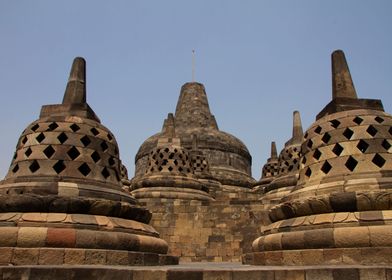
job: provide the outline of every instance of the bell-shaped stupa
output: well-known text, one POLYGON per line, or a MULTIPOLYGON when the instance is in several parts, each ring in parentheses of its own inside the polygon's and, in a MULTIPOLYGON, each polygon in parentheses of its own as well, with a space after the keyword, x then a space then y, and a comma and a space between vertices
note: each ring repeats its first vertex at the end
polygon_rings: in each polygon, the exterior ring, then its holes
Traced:
POLYGON ((295 188, 283 198, 282 203, 272 208, 269 214, 272 224, 264 228, 261 236, 253 242, 253 254, 248 255, 248 262, 259 264, 285 264, 289 265, 332 264, 363 264, 370 265, 391 264, 392 244, 392 193, 390 187, 392 183, 392 115, 385 113, 380 100, 358 99, 343 52, 339 50, 332 53, 332 69, 333 99, 317 116, 315 121, 305 133, 301 151, 302 155, 298 182, 295 188))
MULTIPOLYGON (((190 152, 181 146, 181 140, 176 135, 176 129, 173 115, 169 114, 163 125, 163 130, 161 135, 157 142, 157 146, 151 151, 148 157, 148 167, 143 176, 132 179, 132 194, 137 198, 143 199, 150 198, 192 199, 201 200, 211 200, 209 193, 209 188, 195 177, 193 163, 194 163, 190 152)), ((201 173, 204 168, 200 165, 198 168, 201 173)))
POLYGON ((264 187, 264 194, 261 200, 263 204, 271 206, 275 205, 296 186, 298 180, 299 174, 301 144, 303 143, 303 132, 300 114, 298 111, 293 111, 293 123, 292 136, 290 140, 286 142, 284 147, 280 153, 278 160, 278 173, 268 185, 264 187))
POLYGON ((138 206, 135 198, 122 190, 122 182, 121 163, 118 146, 114 136, 100 121, 86 101, 86 78, 85 59, 76 57, 73 64, 62 104, 42 106, 40 117, 25 129, 18 141, 15 154, 8 173, 0 185, 0 253, 8 254, 12 246, 9 263, 16 265, 79 264, 154 265, 175 262, 177 259, 166 256, 168 248, 167 243, 161 239, 155 229, 148 224, 152 215, 149 211, 138 206))
MULTIPOLYGON (((203 85, 195 82, 183 84, 174 117, 176 135, 180 140, 183 147, 188 150, 192 150, 194 135, 197 135, 198 150, 202 152, 209 164, 209 171, 214 179, 224 185, 230 185, 250 188, 255 181, 251 176, 251 157, 247 148, 239 139, 225 132, 219 130, 215 117, 211 114, 205 89, 203 85)), ((135 159, 136 165, 135 178, 143 176, 148 168, 148 158, 152 150, 156 147, 159 140, 164 132, 163 131, 150 137, 141 145, 135 159)))

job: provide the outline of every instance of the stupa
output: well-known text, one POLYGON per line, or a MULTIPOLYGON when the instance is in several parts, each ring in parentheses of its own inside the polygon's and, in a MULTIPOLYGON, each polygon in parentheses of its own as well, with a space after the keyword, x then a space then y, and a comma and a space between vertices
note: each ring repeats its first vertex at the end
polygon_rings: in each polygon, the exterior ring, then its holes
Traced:
POLYGON ((392 212, 391 207, 392 157, 391 153, 392 141, 392 115, 385 113, 380 100, 358 99, 343 51, 338 50, 332 53, 332 80, 333 88, 332 101, 317 115, 316 120, 305 133, 301 151, 301 162, 299 179, 295 188, 283 198, 283 202, 271 209, 269 214, 272 224, 264 228, 261 236, 253 242, 254 253, 247 255, 246 262, 255 264, 294 265, 310 265, 321 264, 325 265, 346 264, 379 265, 392 263, 392 212))
POLYGON ((99 119, 86 101, 86 77, 85 60, 79 57, 74 60, 62 104, 42 106, 39 119, 28 125, 20 137, 7 175, 0 185, 0 247, 1 263, 13 265, 96 264, 125 265, 155 265, 179 262, 176 258, 167 256, 168 245, 153 227, 148 224, 151 218, 151 212, 139 206, 135 198, 122 190, 121 162, 117 143, 113 134, 101 124, 99 119))
MULTIPOLYGON (((186 149, 191 150, 194 142, 194 135, 197 135, 198 150, 203 153, 209 164, 209 170, 215 180, 224 185, 232 185, 250 188, 255 181, 251 176, 251 157, 247 148, 239 139, 225 132, 219 130, 215 117, 211 114, 205 89, 201 83, 193 82, 183 84, 173 120, 175 125, 176 135, 180 140, 182 146, 186 149)), ((143 176, 148 168, 148 158, 150 153, 157 145, 158 139, 162 138, 163 131, 148 138, 141 146, 135 158, 136 165, 135 178, 143 176)))

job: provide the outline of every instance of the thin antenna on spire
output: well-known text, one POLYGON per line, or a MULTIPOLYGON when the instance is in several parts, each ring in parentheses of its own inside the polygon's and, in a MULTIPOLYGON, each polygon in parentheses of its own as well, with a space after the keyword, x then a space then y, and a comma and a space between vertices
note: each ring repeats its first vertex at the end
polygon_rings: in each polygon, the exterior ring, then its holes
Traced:
POLYGON ((195 51, 193 48, 192 53, 192 82, 195 82, 195 51))

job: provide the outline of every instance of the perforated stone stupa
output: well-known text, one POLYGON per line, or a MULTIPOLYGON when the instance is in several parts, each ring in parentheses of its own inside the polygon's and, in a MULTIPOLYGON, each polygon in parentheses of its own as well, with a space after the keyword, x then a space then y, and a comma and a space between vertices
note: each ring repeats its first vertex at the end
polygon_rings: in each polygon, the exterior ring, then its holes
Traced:
POLYGON ((213 200, 209 193, 208 185, 203 183, 196 178, 195 173, 195 166, 201 174, 208 167, 208 163, 200 157, 193 162, 191 154, 189 151, 181 146, 181 140, 176 135, 176 131, 173 114, 169 114, 165 122, 163 129, 163 133, 158 140, 157 147, 152 150, 148 157, 148 167, 144 176, 138 178, 134 178, 132 184, 132 194, 137 198, 150 198, 154 197, 161 198, 174 198, 202 200, 213 200))
POLYGON ((62 104, 42 106, 40 118, 29 125, 23 132, 18 141, 15 154, 7 175, 0 185, 0 263, 19 265, 84 264, 142 265, 176 263, 176 259, 166 255, 168 248, 167 244, 153 227, 148 225, 152 213, 138 205, 134 197, 122 190, 121 173, 121 163, 118 146, 114 136, 100 121, 94 112, 86 102, 85 62, 83 58, 76 58, 73 63, 69 79, 62 104))
MULTIPOLYGON (((255 184, 254 191, 262 191, 263 195, 261 199, 262 204, 269 208, 277 203, 296 186, 298 180, 299 174, 300 156, 301 146, 303 142, 303 131, 299 111, 293 111, 293 124, 292 137, 285 144, 277 160, 277 172, 267 180, 263 178, 255 184)), ((272 159, 267 162, 266 166, 268 166, 269 162, 274 162, 272 159)))
POLYGON ((258 196, 251 188, 254 180, 251 176, 251 157, 245 145, 235 137, 218 129, 215 118, 210 111, 203 84, 193 82, 185 84, 182 88, 175 115, 169 114, 165 121, 161 132, 149 138, 142 144, 136 157, 136 171, 130 187, 131 192, 143 205, 154 213, 151 223, 161 234, 162 238, 169 242, 169 253, 181 257, 182 262, 209 261, 239 261, 242 254, 251 250, 251 242, 257 235, 259 223, 267 216, 258 200, 258 196))
POLYGON ((325 265, 344 264, 391 264, 392 242, 392 214, 391 205, 392 157, 391 153, 392 135, 392 116, 384 112, 381 100, 358 99, 343 51, 335 51, 332 55, 333 99, 317 116, 316 120, 305 133, 301 151, 301 162, 299 179, 295 188, 283 198, 282 203, 272 208, 269 214, 272 224, 264 228, 262 236, 253 242, 254 254, 247 255, 247 262, 256 264, 293 265, 308 265, 321 264, 325 265))
MULTIPOLYGON (((176 130, 176 134, 185 149, 192 150, 193 136, 197 135, 198 150, 203 152, 209 164, 209 169, 214 179, 225 185, 232 185, 250 188, 254 180, 251 176, 251 157, 247 148, 239 139, 225 132, 219 130, 215 117, 211 114, 204 86, 199 83, 194 82, 183 84, 174 117, 174 123, 176 130)), ((162 137, 163 132, 154 135, 147 139, 141 146, 135 158, 136 166, 135 177, 143 176, 148 168, 148 157, 151 152, 157 145, 158 139, 162 137)))

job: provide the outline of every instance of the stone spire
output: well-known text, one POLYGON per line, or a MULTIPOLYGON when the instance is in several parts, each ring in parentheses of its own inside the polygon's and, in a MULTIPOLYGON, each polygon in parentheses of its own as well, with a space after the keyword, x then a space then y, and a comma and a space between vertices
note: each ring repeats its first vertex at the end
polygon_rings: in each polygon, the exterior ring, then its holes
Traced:
POLYGON ((169 113, 167 118, 164 123, 163 132, 166 136, 166 137, 173 138, 175 137, 175 124, 174 117, 172 113, 169 113))
POLYGON ((332 99, 321 111, 316 117, 316 121, 323 117, 337 112, 361 109, 366 109, 384 111, 382 103, 380 100, 370 99, 359 99, 357 96, 346 59, 343 51, 337 50, 331 54, 332 66, 332 99))
POLYGON ((303 132, 301 120, 299 111, 294 111, 293 114, 293 128, 292 139, 292 143, 302 143, 303 139, 303 132))
POLYGON ((61 104, 47 105, 42 106, 40 116, 40 118, 58 116, 64 117, 65 116, 76 116, 91 119, 95 121, 100 122, 100 120, 92 109, 88 104, 86 100, 86 62, 84 58, 80 57, 76 57, 73 62, 70 73, 68 81, 64 95, 63 100, 61 104))
POLYGON ((332 75, 333 99, 340 98, 350 98, 357 99, 356 91, 354 86, 346 59, 343 51, 337 50, 332 53, 331 57, 332 63, 332 75))
POLYGON ((83 57, 76 57, 73 62, 65 92, 62 104, 86 103, 86 63, 83 57))
POLYGON ((270 158, 272 159, 276 159, 278 158, 277 153, 276 143, 273 141, 271 143, 271 154, 270 158))
POLYGON ((199 127, 208 128, 213 128, 217 129, 217 124, 215 119, 210 110, 206 93, 204 85, 200 83, 193 82, 184 84, 181 89, 181 93, 176 107, 175 117, 179 128, 199 127))

